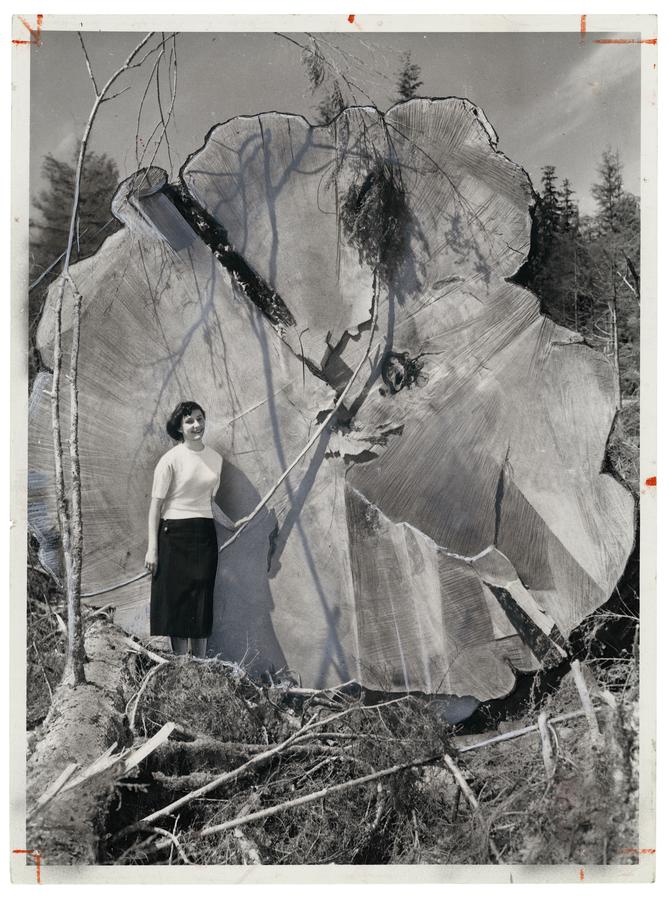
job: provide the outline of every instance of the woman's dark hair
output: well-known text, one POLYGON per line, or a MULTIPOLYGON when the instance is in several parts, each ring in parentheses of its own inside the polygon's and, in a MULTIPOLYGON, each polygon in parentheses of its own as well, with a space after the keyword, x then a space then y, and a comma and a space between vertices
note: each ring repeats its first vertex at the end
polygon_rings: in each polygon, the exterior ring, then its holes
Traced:
POLYGON ((183 442, 183 436, 179 429, 181 426, 183 417, 192 414, 195 409, 200 410, 206 420, 206 414, 202 406, 198 403, 194 401, 184 401, 179 403, 170 416, 166 425, 166 429, 169 436, 176 441, 183 442))

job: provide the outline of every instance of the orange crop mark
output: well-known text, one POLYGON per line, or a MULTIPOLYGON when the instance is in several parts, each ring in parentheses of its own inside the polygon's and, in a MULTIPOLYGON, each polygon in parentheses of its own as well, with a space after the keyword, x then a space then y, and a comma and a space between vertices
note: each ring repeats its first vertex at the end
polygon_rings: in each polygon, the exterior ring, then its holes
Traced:
POLYGON ((14 849, 12 852, 16 854, 25 854, 29 857, 34 859, 36 868, 36 880, 37 884, 41 884, 41 862, 42 858, 40 852, 34 850, 14 849))
POLYGON ((656 476, 649 476, 645 481, 645 485, 649 487, 656 487, 657 483, 657 479, 656 476))
POLYGON ((623 853, 638 854, 643 854, 647 855, 656 853, 656 848, 624 848, 620 851, 623 853))
POLYGON ((579 878, 582 882, 585 878, 585 875, 584 868, 581 868, 579 874, 579 878))
POLYGON ((37 46, 41 46, 41 30, 43 19, 43 14, 37 14, 36 19, 36 27, 34 28, 30 26, 23 17, 19 16, 20 20, 31 35, 30 40, 13 39, 11 43, 18 45, 33 44, 37 46))
POLYGON ((581 43, 585 40, 586 26, 586 15, 581 15, 580 20, 581 43))
POLYGON ((604 44, 644 44, 657 45, 657 38, 653 38, 651 39, 593 39, 593 43, 604 44))
POLYGON ((348 14, 347 21, 351 24, 353 24, 355 20, 355 15, 351 14, 349 16, 348 14))

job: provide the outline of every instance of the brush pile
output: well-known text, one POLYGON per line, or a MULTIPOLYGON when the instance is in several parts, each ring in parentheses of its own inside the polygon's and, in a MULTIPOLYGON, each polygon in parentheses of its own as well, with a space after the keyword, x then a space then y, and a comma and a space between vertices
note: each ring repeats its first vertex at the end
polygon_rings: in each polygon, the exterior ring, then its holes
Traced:
MULTIPOLYGON (((571 661, 571 670, 551 694, 540 685, 512 721, 488 721, 480 714, 471 734, 444 721, 439 700, 422 695, 373 698, 352 684, 319 691, 302 688, 287 678, 255 680, 239 665, 215 659, 204 661, 154 653, 99 615, 87 621, 88 684, 76 689, 57 685, 47 719, 34 733, 29 761, 28 830, 40 843, 44 864, 168 865, 459 864, 603 865, 638 862, 638 655, 635 647, 610 660, 571 661)), ((596 635, 609 625, 610 613, 602 613, 593 627, 596 635)), ((51 648, 56 653, 60 637, 54 633, 51 648)))
POLYGON ((451 751, 451 728, 440 721, 424 701, 408 696, 367 706, 351 686, 319 693, 286 685, 257 685, 238 668, 215 660, 199 663, 176 658, 149 670, 137 688, 138 702, 132 701, 134 730, 142 741, 156 734, 169 720, 177 724, 174 733, 147 760, 131 789, 119 795, 120 807, 114 818, 115 835, 107 844, 108 863, 188 862, 200 864, 386 863, 420 840, 416 813, 425 803, 425 769, 441 765, 444 754, 451 751), (175 803, 182 804, 154 820, 172 836, 150 831, 154 823, 139 820, 175 803), (184 805, 182 797, 190 792, 194 797, 184 805))

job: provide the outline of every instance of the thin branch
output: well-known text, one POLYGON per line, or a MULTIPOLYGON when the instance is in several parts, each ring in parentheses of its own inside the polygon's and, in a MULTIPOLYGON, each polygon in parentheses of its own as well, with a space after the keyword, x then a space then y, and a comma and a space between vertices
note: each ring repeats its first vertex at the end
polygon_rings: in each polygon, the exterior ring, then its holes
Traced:
MULTIPOLYGON (((167 129, 173 114, 176 97, 177 61, 175 49, 174 54, 174 91, 171 90, 171 99, 166 120, 164 117, 160 100, 159 77, 159 69, 156 69, 156 85, 159 110, 163 129, 154 149, 152 156, 140 181, 134 190, 139 190, 147 176, 149 170, 152 166, 163 140, 165 140, 168 148, 168 156, 171 165, 169 142, 167 139, 167 129)), ((159 126, 157 124, 153 131, 149 137, 138 163, 138 169, 142 167, 144 156, 152 139, 159 126)), ((172 41, 176 42, 176 36, 174 36, 172 41)), ((162 59, 162 53, 158 60, 162 59)))
POLYGON ((84 42, 81 32, 78 32, 78 37, 84 54, 87 70, 93 86, 96 98, 100 97, 99 96, 99 91, 86 48, 84 42))
POLYGON ((556 769, 556 761, 553 754, 552 741, 551 733, 547 721, 547 712, 542 709, 537 721, 537 725, 541 739, 542 751, 544 766, 548 780, 550 780, 554 777, 556 769))
POLYGON ((141 685, 134 698, 134 703, 131 698, 126 707, 126 714, 128 717, 130 731, 134 733, 134 725, 139 702, 149 683, 161 669, 168 665, 168 661, 163 661, 150 669, 143 680, 141 685), (128 709, 132 703, 132 711, 128 716, 128 709))
MULTIPOLYGON (((451 773, 458 787, 467 800, 475 814, 480 814, 480 810, 479 803, 463 774, 450 756, 446 752, 443 756, 444 762, 451 773)), ((488 840, 489 846, 498 864, 503 863, 503 859, 493 839, 488 834, 488 840)))
MULTIPOLYGON (((63 251, 29 286, 28 290, 31 291, 41 283, 41 282, 55 267, 64 258, 66 251, 63 251)), ((97 230, 92 236, 92 240, 111 224, 114 222, 114 217, 112 217, 101 226, 97 230)), ((90 227, 90 225, 81 232, 80 237, 84 237, 87 233, 90 227)), ((111 96, 119 96, 117 94, 111 96)), ((105 99, 113 99, 109 97, 105 99)))
MULTIPOLYGON (((460 739, 456 736, 453 741, 457 748, 459 754, 474 751, 495 744, 518 738, 532 733, 538 731, 538 726, 534 724, 512 731, 472 744, 463 746, 460 739)), ((547 720, 548 724, 567 721, 578 718, 582 718, 587 714, 582 710, 577 710, 572 712, 555 716, 547 720)), ((594 712, 598 712, 600 708, 594 708, 594 712)))
POLYGON ((80 595, 82 599, 85 598, 89 598, 102 595, 116 590, 134 583, 147 577, 152 573, 147 570, 128 579, 110 586, 94 591, 87 592, 80 595))
POLYGON ((248 525, 264 507, 283 482, 306 454, 314 445, 328 426, 341 406, 350 388, 355 381, 362 367, 369 357, 373 343, 378 315, 378 304, 379 282, 377 270, 374 271, 372 298, 371 322, 369 342, 365 351, 352 375, 342 391, 333 408, 297 456, 271 488, 261 499, 252 512, 237 522, 238 530, 225 542, 219 548, 220 553, 238 539, 248 525))
POLYGON ((102 99, 101 103, 110 101, 120 96, 124 93, 131 89, 132 85, 128 85, 128 86, 113 94, 107 96, 102 99))
POLYGON ((573 660, 570 665, 575 685, 576 685, 591 734, 591 739, 593 746, 599 746, 601 743, 601 733, 588 688, 583 675, 579 660, 573 660))

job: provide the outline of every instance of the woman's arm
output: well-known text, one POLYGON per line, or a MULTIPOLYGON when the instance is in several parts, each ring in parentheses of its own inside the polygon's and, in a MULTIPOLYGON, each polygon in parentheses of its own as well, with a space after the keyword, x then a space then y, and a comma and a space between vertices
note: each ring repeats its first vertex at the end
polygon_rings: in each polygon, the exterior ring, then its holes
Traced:
POLYGON ((237 523, 233 522, 219 506, 213 498, 212 501, 212 511, 214 519, 220 524, 227 529, 233 531, 237 528, 237 523))
POLYGON ((148 518, 148 546, 145 561, 145 568, 149 570, 152 574, 156 573, 158 561, 158 533, 163 500, 152 496, 148 518))

